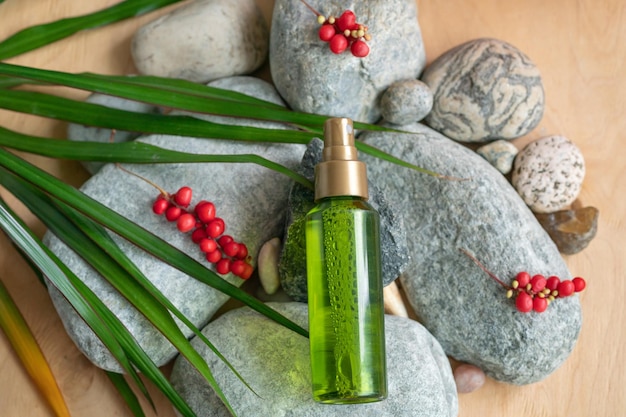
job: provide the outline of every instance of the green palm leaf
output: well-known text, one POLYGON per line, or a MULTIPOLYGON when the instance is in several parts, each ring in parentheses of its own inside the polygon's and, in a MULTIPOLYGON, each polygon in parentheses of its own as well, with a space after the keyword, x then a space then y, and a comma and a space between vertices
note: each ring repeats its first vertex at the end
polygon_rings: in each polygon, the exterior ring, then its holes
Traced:
POLYGON ((132 17, 139 16, 181 0, 126 0, 111 7, 91 14, 63 19, 50 23, 30 27, 14 34, 0 43, 0 60, 4 60, 46 45, 67 37, 83 30, 102 26, 132 17))

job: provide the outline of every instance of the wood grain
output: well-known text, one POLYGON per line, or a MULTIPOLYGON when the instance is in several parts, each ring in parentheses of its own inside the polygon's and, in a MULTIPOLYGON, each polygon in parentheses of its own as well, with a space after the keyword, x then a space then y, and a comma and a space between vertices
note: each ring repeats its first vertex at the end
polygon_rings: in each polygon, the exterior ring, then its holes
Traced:
MULTIPOLYGON (((596 206, 600 210, 599 234, 584 252, 566 258, 572 273, 586 277, 589 285, 582 297, 584 325, 576 348, 564 365, 542 382, 522 387, 508 385, 489 380, 479 392, 460 396, 460 417, 483 416, 622 416, 626 407, 626 329, 620 321, 625 316, 626 230, 625 142, 623 136, 626 131, 626 3, 620 0, 530 0, 523 2, 488 0, 418 0, 419 16, 429 62, 453 46, 477 37, 494 37, 510 42, 528 55, 541 69, 548 104, 542 123, 528 135, 514 142, 521 147, 529 141, 549 134, 563 134, 580 146, 586 159, 587 174, 580 198, 583 204, 596 206)), ((74 416, 131 416, 103 373, 95 368, 80 354, 66 334, 43 288, 4 235, 0 233, 0 276, 21 308, 51 365, 74 416)), ((130 38, 135 29, 162 12, 83 33, 7 61, 13 63, 72 72, 90 71, 111 74, 133 73, 134 69, 129 52, 130 38)), ((113 4, 117 0, 67 1, 41 0, 6 0, 0 7, 0 40, 18 30, 34 24, 88 12, 113 4)), ((0 414, 4 416, 48 417, 52 415, 27 378, 4 336, 0 337, 0 414)), ((34 135, 64 137, 64 123, 0 110, 0 123, 8 128, 34 135)), ((74 185, 78 185, 88 177, 79 164, 26 155, 27 159, 74 185)), ((44 228, 4 190, 0 188, 0 195, 19 211, 38 234, 43 234, 44 228)), ((166 401, 152 389, 159 417, 173 417, 174 413, 166 401)), ((68 97, 84 97, 86 93, 62 89, 54 90, 68 97)), ((258 1, 269 20, 273 1, 258 1)), ((158 414, 147 409, 150 417, 158 414)))

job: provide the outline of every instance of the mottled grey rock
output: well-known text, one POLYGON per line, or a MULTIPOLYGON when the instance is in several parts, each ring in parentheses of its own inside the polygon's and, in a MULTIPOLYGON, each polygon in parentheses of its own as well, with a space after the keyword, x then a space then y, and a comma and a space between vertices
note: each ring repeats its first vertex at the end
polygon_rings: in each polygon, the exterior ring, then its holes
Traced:
POLYGON ((412 261, 401 279, 409 301, 424 324, 442 345, 447 354, 461 361, 476 365, 497 380, 518 384, 527 384, 543 379, 563 363, 574 347, 583 321, 578 296, 555 300, 544 313, 521 313, 516 310, 514 300, 505 298, 505 290, 458 249, 466 249, 497 276, 509 284, 519 271, 527 271, 532 274, 555 275, 566 278, 571 276, 555 245, 516 192, 501 174, 474 152, 422 125, 402 126, 414 134, 367 132, 360 137, 363 141, 406 161, 442 174, 467 180, 440 179, 365 156, 369 174, 377 183, 392 205, 403 214, 412 261))
POLYGON ((371 52, 366 58, 355 58, 349 51, 336 55, 331 52, 327 43, 320 40, 318 36, 319 27, 313 13, 299 1, 277 0, 274 7, 270 40, 270 64, 273 81, 282 97, 296 110, 340 117, 348 117, 356 121, 375 122, 380 116, 379 101, 381 93, 396 80, 416 78, 425 66, 425 53, 417 17, 416 2, 408 0, 376 0, 365 2, 326 0, 317 1, 313 6, 324 16, 339 16, 346 9, 354 10, 358 22, 368 26, 372 39, 368 42, 371 52))
POLYGON ((535 213, 536 217, 555 243, 561 253, 568 255, 576 254, 586 248, 592 239, 596 236, 598 223, 599 212, 597 208, 593 207, 586 207, 570 210, 562 210, 551 213, 535 213))
POLYGON ((501 173, 506 175, 512 170, 513 162, 518 152, 518 150, 516 146, 510 142, 505 140, 498 140, 480 147, 475 151, 484 158, 501 173))
MULTIPOLYGON (((306 255, 304 229, 304 217, 314 205, 314 191, 306 188, 299 184, 294 184, 290 193, 287 220, 283 247, 279 263, 280 280, 283 288, 295 301, 307 301, 306 255)), ((385 286, 397 279, 404 270, 409 262, 408 249, 406 245, 406 231, 401 217, 387 201, 384 196, 376 186, 370 177, 368 186, 370 195, 369 203, 380 213, 382 278, 385 286)), ((323 141, 315 138, 309 145, 304 155, 298 172, 314 181, 314 166, 322 160, 323 141)))
POLYGON ((456 47, 443 54, 425 69, 422 79, 431 89, 434 95, 434 107, 425 120, 434 129, 455 140, 466 142, 483 142, 495 139, 511 139, 524 135, 538 125, 544 112, 545 101, 543 88, 539 70, 529 58, 511 44, 495 39, 476 39, 456 47))
MULTIPOLYGON (((101 105, 112 108, 141 113, 155 113, 159 112, 158 107, 153 105, 97 93, 95 93, 86 98, 86 102, 101 105)), ((68 139, 74 141, 83 141, 105 143, 111 142, 111 129, 83 125, 70 123, 67 131, 68 139)), ((112 141, 117 142, 126 142, 136 138, 141 134, 138 132, 116 131, 112 141)), ((81 164, 92 174, 94 174, 106 163, 86 161, 81 164)))
MULTIPOLYGON (((242 308, 228 313, 208 325, 203 332, 224 356, 229 360, 256 392, 257 396, 245 387, 221 361, 197 338, 191 342, 207 361, 217 382, 239 417, 257 417, 261 416, 284 417, 290 416, 327 417, 357 415, 367 417, 452 417, 458 414, 457 394, 449 363, 437 341, 418 323, 409 319, 392 316, 385 316, 389 397, 383 402, 355 405, 331 405, 314 403, 311 392, 309 344, 307 339, 246 308, 242 308)), ((212 389, 183 357, 176 360, 171 377, 172 384, 199 417, 226 417, 230 415, 212 389)), ((302 326, 307 327, 307 308, 305 303, 271 303, 272 307, 302 326)))
POLYGON ((381 100, 381 112, 383 117, 387 122, 399 125, 404 125, 420 121, 429 113, 432 108, 433 102, 433 95, 428 86, 424 83, 418 80, 410 79, 412 80, 404 80, 393 83, 383 94, 381 100))
POLYGON ((135 34, 132 41, 132 55, 137 69, 144 74, 175 78, 181 78, 196 82, 205 82, 222 77, 245 74, 254 71, 264 62, 268 52, 269 31, 261 11, 254 0, 195 0, 141 27, 135 34))
MULTIPOLYGON (((204 198, 215 203, 218 215, 226 221, 226 232, 246 244, 255 264, 257 252, 264 242, 283 233, 287 202, 291 181, 288 177, 255 164, 237 164, 199 163, 189 164, 126 165, 125 167, 160 186, 168 192, 174 192, 184 185, 190 186, 194 193, 193 204, 204 198)), ((82 191, 164 239, 211 268, 198 248, 189 237, 177 231, 175 225, 152 213, 151 206, 158 193, 151 185, 109 164, 82 186, 82 191)), ((162 262, 146 254, 116 236, 112 236, 123 250, 151 281, 196 325, 202 326, 227 299, 222 293, 204 285, 162 262)), ((129 329, 159 367, 171 360, 177 351, 153 327, 80 258, 49 233, 45 236, 47 244, 114 312, 129 329)), ((245 154, 254 153, 294 169, 298 167, 305 145, 251 143, 157 135, 138 139, 158 147, 193 153, 228 154, 245 154)), ((92 332, 57 291, 50 286, 51 297, 72 339, 93 363, 107 370, 120 371, 119 366, 92 332)), ((258 121, 239 120, 242 125, 269 126, 258 121)), ((244 281, 229 274, 224 278, 237 286, 244 281)), ((241 91, 253 95, 259 93, 257 88, 241 91)), ((190 331, 184 327, 185 334, 191 335, 190 331)))
POLYGON ((520 151, 515 160, 512 178, 512 183, 522 198, 535 213, 549 213, 567 208, 579 195, 585 175, 585 168, 584 157, 576 145, 563 136, 549 136, 530 143, 520 151))

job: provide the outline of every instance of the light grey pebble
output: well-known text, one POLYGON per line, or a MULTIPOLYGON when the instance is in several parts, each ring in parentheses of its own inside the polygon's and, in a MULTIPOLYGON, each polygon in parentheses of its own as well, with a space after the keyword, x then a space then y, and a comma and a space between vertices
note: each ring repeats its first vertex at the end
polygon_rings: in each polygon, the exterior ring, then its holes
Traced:
MULTIPOLYGON (((126 142, 136 138, 141 134, 138 132, 132 132, 116 130, 114 136, 111 129, 95 127, 72 123, 69 123, 67 133, 68 139, 74 141, 83 141, 103 143, 116 142, 126 142)), ((149 104, 98 93, 92 93, 85 101, 89 103, 102 105, 111 108, 140 113, 159 113, 159 107, 149 104)), ((85 161, 81 164, 92 174, 94 174, 106 163, 94 161, 85 161)))
MULTIPOLYGON (((456 417, 458 413, 458 397, 449 362, 437 341, 416 321, 394 316, 385 316, 389 398, 381 402, 353 405, 338 405, 318 404, 312 399, 309 343, 307 339, 245 307, 227 313, 205 327, 203 332, 259 395, 252 393, 215 354, 196 337, 191 343, 206 360, 215 378, 238 417, 283 416, 332 417, 356 416, 371 417, 456 417)), ((229 417, 230 415, 213 390, 182 356, 175 361, 170 382, 199 417, 229 417)), ((307 305, 303 303, 270 303, 269 305, 305 328, 308 328, 307 305)))
POLYGON ((420 121, 429 113, 433 105, 433 95, 428 86, 424 83, 415 79, 398 81, 392 84, 383 94, 381 100, 381 112, 384 120, 397 125, 403 125, 420 121))
POLYGON ((373 0, 365 2, 349 2, 333 0, 320 0, 312 4, 323 16, 339 16, 346 9, 353 10, 357 16, 357 22, 368 26, 372 38, 368 43, 371 51, 366 58, 355 58, 348 50, 338 55, 331 53, 328 43, 320 40, 318 34, 319 26, 310 10, 299 1, 287 0, 275 0, 270 39, 270 65, 273 81, 282 97, 295 110, 340 117, 348 117, 356 121, 375 122, 380 118, 379 100, 381 95, 393 82, 404 79, 416 79, 423 69, 426 61, 425 52, 417 16, 417 6, 414 0, 373 0))
POLYGON ((498 140, 480 147, 475 151, 484 158, 501 173, 506 175, 512 170, 513 162, 518 152, 518 150, 516 146, 510 142, 505 140, 498 140))
POLYGON ((467 180, 437 178, 405 168, 400 168, 368 155, 363 156, 370 178, 374 179, 392 206, 403 215, 411 261, 400 279, 407 298, 420 320, 442 345, 447 354, 462 362, 473 364, 496 380, 517 384, 528 384, 544 379, 566 360, 575 346, 582 323, 580 300, 577 295, 552 302, 545 312, 524 314, 517 311, 514 300, 505 298, 506 291, 459 249, 467 250, 504 282, 509 284, 519 271, 528 271, 532 274, 555 275, 568 279, 571 275, 556 246, 506 178, 476 153, 417 122, 401 129, 415 133, 383 132, 363 132, 361 140, 408 162, 442 174, 467 180))
POLYGON ((211 80, 228 76, 247 74, 257 69, 266 60, 269 40, 269 28, 255 0, 196 0, 186 4, 140 28, 135 34, 132 41, 132 55, 137 69, 143 74, 185 79, 196 82, 207 82, 211 80))
POLYGON ((425 69, 422 79, 431 89, 434 95, 433 109, 425 119, 428 125, 452 139, 463 142, 484 142, 496 139, 512 139, 522 136, 537 126, 543 115, 545 103, 543 86, 538 68, 525 54, 515 47, 501 40, 483 38, 467 42, 448 51, 439 57, 425 69))
POLYGON ((526 204, 536 213, 548 213, 564 209, 576 200, 581 190, 585 174, 585 165, 584 158, 579 148, 564 136, 555 135, 543 138, 528 144, 516 157, 513 170, 512 183, 526 204))

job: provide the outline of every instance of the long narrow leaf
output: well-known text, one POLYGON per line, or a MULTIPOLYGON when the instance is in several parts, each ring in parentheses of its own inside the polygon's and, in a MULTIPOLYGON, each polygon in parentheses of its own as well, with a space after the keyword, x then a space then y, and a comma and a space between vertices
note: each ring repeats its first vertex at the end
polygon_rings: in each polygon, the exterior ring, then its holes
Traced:
MULTIPOLYGON (((195 417, 194 413, 176 391, 154 363, 144 352, 124 326, 81 280, 76 277, 59 259, 28 230, 18 223, 15 217, 9 216, 9 220, 0 224, 14 241, 33 261, 44 273, 50 281, 63 295, 77 312, 92 329, 126 371, 131 375, 146 397, 154 407, 149 395, 135 369, 139 370, 151 380, 167 397, 176 408, 186 417, 195 417)), ((3 204, 0 210, 9 210, 3 204)), ((0 174, 6 171, 0 169, 0 174)))
POLYGON ((161 163, 187 163, 210 162, 235 163, 253 163, 283 174, 300 184, 308 188, 313 188, 311 180, 284 166, 254 154, 217 155, 195 154, 169 150, 141 142, 107 143, 64 141, 24 135, 4 128, 0 126, 0 145, 27 152, 50 157, 71 160, 150 164, 161 163))
POLYGON ((178 269, 182 272, 242 302, 267 317, 304 336, 308 337, 308 332, 298 325, 234 285, 229 283, 188 255, 170 245, 159 237, 151 233, 70 186, 7 151, 0 149, 0 166, 4 166, 7 170, 53 196, 64 203, 89 217, 156 257, 178 269))
MULTIPOLYGON (((1 280, 0 281, 0 325, 28 373, 54 412, 57 417, 70 417, 69 411, 50 368, 37 342, 31 332, 27 324, 1 280)), ((0 216, 2 223, 9 220, 5 217, 7 213, 0 207, 0 216)))
MULTIPOLYGON (((90 103, 86 103, 36 92, 5 90, 0 95, 0 108, 62 120, 75 123, 121 130, 177 135, 201 138, 280 143, 295 143, 306 144, 317 135, 305 131, 271 129, 217 124, 187 116, 171 116, 136 113, 90 103)), ((409 163, 357 140, 356 146, 360 151, 390 162, 439 178, 448 178, 440 174, 409 163)))
POLYGON ((28 28, 14 34, 0 43, 0 60, 4 60, 57 41, 80 31, 105 25, 129 18, 142 15, 157 9, 182 0, 126 0, 106 9, 93 13, 81 16, 62 19, 57 21, 28 28))

